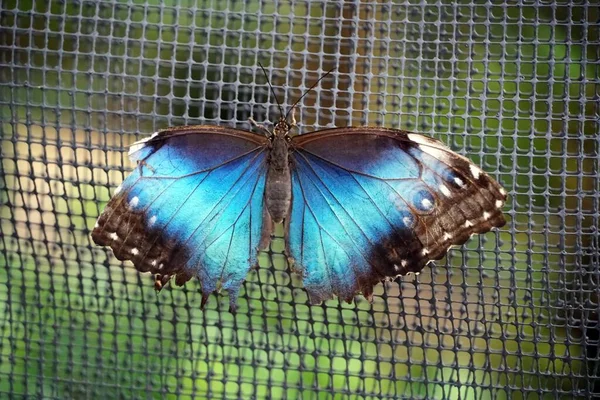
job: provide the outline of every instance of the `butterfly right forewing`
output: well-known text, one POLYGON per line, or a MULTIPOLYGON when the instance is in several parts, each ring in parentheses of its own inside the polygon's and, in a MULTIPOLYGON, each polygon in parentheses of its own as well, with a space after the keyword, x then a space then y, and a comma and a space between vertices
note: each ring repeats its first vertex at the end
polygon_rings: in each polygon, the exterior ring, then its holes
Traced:
POLYGON ((467 159, 453 152, 437 140, 402 131, 379 128, 339 128, 294 137, 292 159, 292 185, 293 197, 288 246, 296 268, 303 274, 305 285, 315 303, 336 295, 349 301, 358 292, 368 297, 378 282, 411 272, 419 272, 427 262, 443 257, 450 246, 464 243, 472 234, 486 232, 505 223, 501 210, 507 195, 500 185, 467 159))

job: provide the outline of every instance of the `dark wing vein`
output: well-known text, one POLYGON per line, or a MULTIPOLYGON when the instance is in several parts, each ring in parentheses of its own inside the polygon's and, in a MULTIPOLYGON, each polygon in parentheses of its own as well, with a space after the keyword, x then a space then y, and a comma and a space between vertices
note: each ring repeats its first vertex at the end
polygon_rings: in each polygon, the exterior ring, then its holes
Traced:
MULTIPOLYGON (((341 165, 300 146, 301 151, 296 151, 299 153, 305 152, 335 167, 339 168, 348 172, 365 193, 378 210, 384 217, 390 226, 394 228, 393 224, 390 222, 380 208, 372 200, 368 193, 354 175, 355 174, 384 182, 391 190, 395 192, 398 196, 406 205, 411 212, 417 219, 419 223, 427 228, 424 224, 421 217, 415 212, 414 207, 388 182, 397 181, 420 180, 438 199, 437 190, 433 189, 429 184, 422 179, 424 169, 430 171, 437 177, 442 178, 436 171, 407 151, 402 151, 408 156, 413 159, 419 168, 419 178, 382 178, 348 168, 341 165)), ((421 151, 444 165, 450 170, 458 174, 465 179, 472 186, 478 187, 477 182, 467 174, 463 174, 462 171, 445 161, 440 159, 432 154, 421 151)), ((445 152, 451 158, 455 153, 448 149, 440 142, 440 146, 435 146, 424 143, 418 143, 421 145, 431 147, 445 152)), ((492 202, 485 196, 481 196, 488 206, 493 206, 492 202)), ((466 215, 460 207, 459 212, 467 219, 466 215)), ((301 155, 310 165, 310 162, 304 154, 301 155)), ((467 159, 463 159, 468 165, 473 163, 467 159)), ((429 246, 429 240, 427 244, 421 243, 424 246, 429 246)), ((457 154, 458 158, 465 158, 457 154)), ((426 237, 428 237, 427 229, 425 229, 426 233, 426 237)), ((402 140, 396 137, 394 140, 402 140)), ((481 189, 487 191, 487 187, 481 189)), ((482 171, 483 175, 486 172, 482 171)))
MULTIPOLYGON (((222 267, 220 277, 222 280, 223 275, 229 256, 231 250, 231 246, 235 232, 236 227, 238 222, 246 209, 250 206, 250 219, 251 217, 251 205, 258 182, 260 179, 260 174, 257 174, 257 178, 253 186, 252 192, 247 201, 245 205, 241 211, 238 215, 235 221, 207 246, 206 248, 210 247, 213 243, 217 241, 224 233, 228 231, 230 227, 233 227, 233 231, 232 233, 230 242, 228 247, 226 259, 222 267)), ((250 223, 249 228, 249 234, 252 235, 252 227, 250 223)), ((252 243, 251 236, 250 238, 250 244, 252 243)), ((252 251, 251 249, 248 251, 252 251)))
MULTIPOLYGON (((343 170, 348 172, 353 179, 365 194, 369 200, 378 211, 384 219, 388 222, 389 226, 393 228, 393 225, 382 211, 373 200, 369 194, 357 179, 354 175, 354 173, 374 179, 381 180, 381 178, 375 177, 368 174, 363 174, 358 172, 354 172, 344 167, 332 162, 325 158, 319 156, 309 151, 303 149, 301 150, 335 167, 343 170)), ((310 162, 303 153, 303 158, 307 160, 310 165, 310 162)))
MULTIPOLYGON (((242 157, 236 157, 225 163, 222 163, 217 167, 204 170, 207 174, 195 187, 181 204, 172 214, 168 221, 163 226, 159 232, 155 234, 151 245, 147 248, 150 249, 156 242, 160 236, 160 232, 166 229, 176 216, 180 210, 184 207, 187 202, 196 191, 206 180, 214 172, 218 169, 226 165, 227 163, 239 160, 242 157)), ((217 201, 211 210, 203 220, 202 220, 181 245, 185 246, 198 230, 204 223, 208 217, 220 203, 223 198, 230 193, 233 188, 246 173, 252 164, 252 160, 254 160, 265 150, 261 150, 249 161, 247 166, 240 174, 236 181, 232 183, 229 190, 225 193, 223 195, 219 201, 217 201)), ((246 156, 252 152, 248 152, 244 154, 246 156)), ((252 151, 257 151, 257 147, 252 151)), ((148 254, 148 250, 144 256, 144 257, 148 254)), ((194 174, 189 174, 185 177, 192 175, 194 174)), ((161 195, 165 192, 164 190, 161 195)))
MULTIPOLYGON (((190 192, 182 203, 173 213, 167 222, 160 231, 161 232, 171 223, 179 211, 208 177, 210 175, 210 171, 190 192)), ((144 210, 148 210, 155 202, 177 181, 173 181, 145 206, 144 210)), ((155 244, 159 237, 159 233, 155 233, 153 236, 152 243, 148 248, 142 258, 143 261, 154 244, 155 244)), ((125 244, 131 232, 131 229, 127 234, 121 245, 120 251, 125 244)), ((139 177, 136 183, 140 180, 145 178, 139 177)), ((128 214, 129 218, 131 218, 131 214, 128 214)))
MULTIPOLYGON (((363 176, 374 179, 382 180, 386 178, 381 178, 373 175, 358 171, 343 166, 337 163, 330 160, 300 146, 301 151, 309 154, 333 166, 344 170, 352 174, 363 176)), ((404 181, 409 180, 415 178, 394 178, 387 180, 396 181, 404 181)))
MULTIPOLYGON (((387 216, 379 206, 370 195, 363 185, 360 183, 354 174, 355 173, 348 170, 343 167, 337 167, 348 171, 352 178, 365 194, 373 206, 387 223, 393 232, 396 230, 396 226, 391 222, 387 216)), ((372 176, 367 174, 363 174, 357 173, 359 175, 365 176, 365 177, 385 182, 385 180, 381 178, 372 176)), ((410 206, 403 197, 401 197, 408 207, 412 210, 410 206)), ((403 238, 399 239, 406 245, 408 244, 403 238)), ((319 158, 326 162, 330 162, 327 159, 320 157, 319 158)), ((329 163, 332 165, 337 166, 335 163, 329 163)), ((417 179, 415 178, 409 178, 412 179, 417 179)))
MULTIPOLYGON (((459 174, 462 177, 466 179, 474 186, 478 187, 477 181, 469 176, 468 174, 462 174, 462 171, 454 166, 430 153, 425 152, 421 150, 424 153, 433 158, 445 166, 452 171, 459 174)), ((474 163, 457 153, 447 148, 443 145, 440 147, 429 145, 426 143, 419 143, 419 146, 428 146, 428 147, 443 151, 450 156, 449 158, 455 157, 455 156, 470 165, 474 165, 478 168, 474 163)), ((425 164, 418 160, 413 156, 407 152, 408 155, 415 159, 424 168, 426 168, 434 174, 441 178, 441 176, 436 171, 425 164)), ((490 200, 486 197, 482 196, 488 204, 493 206, 490 200)), ((482 174, 488 174, 484 171, 481 171, 482 174)), ((488 188, 482 188, 486 190, 488 188)))
MULTIPOLYGON (((321 249, 323 253, 323 258, 325 265, 328 277, 328 281, 331 293, 332 292, 334 292, 332 276, 333 276, 333 272, 327 261, 324 244, 323 241, 323 232, 320 228, 319 233, 319 237, 320 241, 321 249)), ((316 221, 316 218, 313 212, 313 215, 316 221)), ((311 212, 312 214, 312 209, 311 212)))
MULTIPOLYGON (((219 165, 204 169, 203 170, 195 171, 193 173, 172 177, 174 176, 142 176, 141 174, 131 186, 132 187, 136 185, 139 182, 146 179, 156 179, 171 180, 175 181, 181 178, 185 178, 191 176, 214 170, 224 166, 246 156, 251 153, 256 151, 262 147, 257 147, 252 150, 235 157, 223 162, 219 165)), ((145 209, 148 209, 154 202, 156 200, 166 191, 167 191, 171 184, 166 186, 162 192, 154 199, 153 199, 145 209)), ((118 207, 122 202, 126 201, 126 195, 119 200, 118 207)), ((112 218, 112 214, 116 211, 114 211, 106 218, 108 219, 112 218)), ((116 210, 117 206, 113 209, 116 210)), ((200 184, 203 182, 201 180, 200 184)))
POLYGON ((177 176, 169 176, 165 175, 140 176, 140 179, 149 179, 147 180, 156 179, 165 179, 176 180, 200 174, 206 172, 211 172, 231 163, 243 158, 254 152, 259 151, 259 155, 265 148, 261 146, 257 146, 257 147, 250 150, 237 156, 222 162, 220 164, 203 169, 195 171, 190 173, 177 176))
MULTIPOLYGON (((345 225, 334 210, 329 206, 331 211, 343 229, 350 241, 358 251, 358 253, 369 265, 369 261, 365 257, 358 246, 354 241, 345 225)), ((341 246, 338 240, 332 236, 329 232, 325 231, 329 237, 339 245, 348 256, 349 259, 353 259, 351 255, 347 250, 346 252, 345 246, 341 246)), ((351 219, 352 218, 346 209, 332 192, 327 189, 328 191, 340 206, 348 215, 351 219)), ((368 237, 364 233, 358 224, 354 221, 355 224, 368 242, 372 244, 368 237)), ((358 272, 355 267, 352 263, 351 266, 355 273, 357 279, 362 275, 359 270, 358 272)), ((304 194, 304 188, 302 184, 302 181, 298 175, 298 180, 300 185, 303 192, 303 197, 306 204, 306 197, 304 194)), ((327 186, 319 176, 315 174, 321 183, 327 188, 327 186)), ((317 221, 316 216, 310 207, 309 208, 311 212, 317 221)), ((316 186, 315 182, 312 177, 308 177, 313 183, 316 186)), ((321 195, 325 198, 322 191, 318 189, 321 195)), ((310 168, 314 171, 313 167, 311 165, 310 168)), ((318 225, 322 229, 320 222, 318 225)))
MULTIPOLYGON (((322 226, 320 222, 312 208, 309 204, 306 199, 307 199, 301 179, 299 179, 300 188, 302 192, 304 200, 305 206, 309 211, 312 215, 319 228, 319 235, 324 256, 324 260, 326 264, 327 269, 331 288, 333 290, 331 278, 332 274, 326 260, 324 244, 323 245, 322 232, 324 232, 330 237, 343 249, 343 246, 340 246, 340 243, 322 226)), ((346 250, 343 251, 346 252, 346 250)))
MULTIPOLYGON (((229 188, 222 196, 213 206, 204 219, 198 223, 197 227, 196 227, 181 245, 185 247, 189 241, 204 224, 212 213, 220 206, 219 211, 212 216, 211 221, 215 218, 222 214, 222 213, 234 199, 232 198, 227 204, 223 205, 222 202, 223 198, 230 194, 234 187, 242 178, 246 173, 252 164, 252 161, 250 161, 245 169, 240 174, 234 183, 231 184, 229 188)), ((221 234, 206 247, 207 249, 213 243, 220 238, 222 234, 221 234)), ((209 235, 207 234, 203 241, 199 245, 205 244, 207 239, 209 235)), ((243 183, 236 193, 243 189, 246 183, 243 183)), ((257 158, 264 150, 261 150, 253 159, 253 160, 257 158)), ((210 233, 214 232, 217 227, 218 226, 214 226, 210 233)), ((179 210, 182 206, 183 208, 184 203, 177 209, 179 210)), ((165 229, 168 223, 162 228, 165 229)), ((255 188, 257 183, 256 182, 254 186, 255 188)), ((247 180, 251 180, 248 177, 247 180)), ((172 215, 174 215, 178 212, 176 212, 172 215)), ((171 219, 169 222, 173 221, 171 219)))
MULTIPOLYGON (((364 238, 372 244, 370 240, 359 224, 356 223, 346 208, 334 193, 330 190, 328 186, 315 170, 312 164, 309 159, 302 154, 302 156, 306 161, 314 175, 326 190, 331 196, 350 218, 354 221, 354 225, 358 228, 364 238)), ((335 216, 337 220, 344 229, 344 230, 348 235, 348 231, 345 225, 336 212, 330 207, 329 207, 335 216)), ((324 193, 320 188, 319 191, 325 199, 324 193)), ((307 177, 314 183, 315 183, 312 177, 307 177)), ((352 241, 356 248, 359 247, 352 241)))

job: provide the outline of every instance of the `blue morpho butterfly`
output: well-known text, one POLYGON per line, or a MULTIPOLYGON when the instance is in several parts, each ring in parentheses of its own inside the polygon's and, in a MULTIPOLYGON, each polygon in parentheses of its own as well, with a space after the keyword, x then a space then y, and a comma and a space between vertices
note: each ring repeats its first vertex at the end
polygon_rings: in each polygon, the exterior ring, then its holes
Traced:
POLYGON ((463 244, 471 236, 506 224, 501 211, 507 192, 476 165, 435 139, 405 131, 375 127, 353 127, 329 129, 290 137, 290 130, 296 125, 292 113, 291 124, 279 104, 281 116, 271 132, 262 127, 266 135, 220 126, 185 126, 166 129, 133 144, 128 155, 139 164, 115 192, 92 232, 94 243, 111 247, 118 260, 131 260, 137 269, 155 274, 155 286, 159 291, 172 277, 179 286, 195 276, 202 282, 202 307, 211 293, 221 288, 228 290, 231 310, 235 309, 238 292, 250 269, 257 266, 257 251, 268 248, 275 223, 284 223, 285 252, 294 270, 300 274, 312 303, 319 303, 336 295, 349 302, 358 292, 371 299, 374 285, 383 280, 418 272, 430 261, 443 258, 450 246, 463 244))

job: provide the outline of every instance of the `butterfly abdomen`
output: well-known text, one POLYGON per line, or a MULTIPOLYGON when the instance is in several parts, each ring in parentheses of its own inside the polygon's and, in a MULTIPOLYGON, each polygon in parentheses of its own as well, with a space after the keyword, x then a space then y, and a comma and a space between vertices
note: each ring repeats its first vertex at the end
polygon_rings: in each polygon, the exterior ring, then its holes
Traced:
POLYGON ((288 215, 291 203, 291 179, 288 152, 288 145, 285 138, 281 136, 274 136, 269 157, 269 164, 265 192, 265 197, 267 209, 274 223, 281 223, 288 215))

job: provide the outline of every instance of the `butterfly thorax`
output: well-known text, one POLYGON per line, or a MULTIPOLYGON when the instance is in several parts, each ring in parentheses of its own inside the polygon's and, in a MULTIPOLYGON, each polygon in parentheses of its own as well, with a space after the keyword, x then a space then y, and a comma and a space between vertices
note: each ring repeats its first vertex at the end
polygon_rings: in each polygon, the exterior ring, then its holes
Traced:
POLYGON ((291 180, 289 160, 288 135, 290 128, 289 124, 283 119, 275 125, 273 134, 270 138, 267 179, 265 191, 265 198, 268 211, 274 223, 280 223, 286 218, 289 212, 291 201, 291 180))

